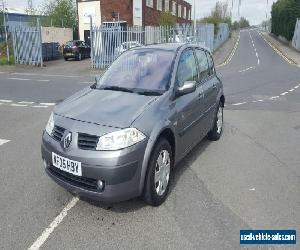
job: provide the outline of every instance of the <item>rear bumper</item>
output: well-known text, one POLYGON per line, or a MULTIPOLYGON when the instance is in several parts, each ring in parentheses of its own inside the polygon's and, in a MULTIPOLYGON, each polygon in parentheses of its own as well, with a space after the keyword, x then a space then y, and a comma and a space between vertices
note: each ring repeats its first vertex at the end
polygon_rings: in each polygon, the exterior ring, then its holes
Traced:
POLYGON ((98 201, 109 202, 116 202, 130 199, 141 195, 140 185, 142 168, 147 141, 144 141, 126 149, 115 152, 108 152, 81 150, 77 149, 76 152, 66 152, 62 149, 61 144, 53 139, 46 133, 44 133, 41 147, 42 157, 46 164, 45 171, 55 182, 69 191, 77 195, 98 201), (55 168, 52 164, 52 152, 72 160, 80 161, 82 164, 82 177, 78 177, 55 168), (100 191, 97 187, 97 181, 102 180, 105 184, 104 190, 100 191))

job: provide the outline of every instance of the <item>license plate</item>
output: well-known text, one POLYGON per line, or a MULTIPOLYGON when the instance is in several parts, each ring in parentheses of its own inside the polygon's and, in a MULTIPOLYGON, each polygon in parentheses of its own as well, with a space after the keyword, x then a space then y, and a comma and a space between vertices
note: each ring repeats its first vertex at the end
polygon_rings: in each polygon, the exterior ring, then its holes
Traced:
POLYGON ((78 176, 82 176, 81 162, 71 160, 64 157, 58 155, 52 152, 52 162, 53 166, 61 170, 72 174, 78 176))
POLYGON ((73 53, 66 53, 66 56, 73 56, 73 53))

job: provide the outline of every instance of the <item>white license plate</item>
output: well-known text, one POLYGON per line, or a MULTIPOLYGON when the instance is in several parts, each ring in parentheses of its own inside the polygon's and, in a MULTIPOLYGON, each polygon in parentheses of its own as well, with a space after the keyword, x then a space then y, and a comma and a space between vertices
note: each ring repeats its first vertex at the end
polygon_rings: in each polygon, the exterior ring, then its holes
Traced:
POLYGON ((73 56, 73 53, 66 53, 66 56, 73 56))
POLYGON ((71 160, 64 157, 58 155, 52 152, 52 162, 53 166, 61 170, 72 174, 78 176, 82 176, 81 162, 71 160))

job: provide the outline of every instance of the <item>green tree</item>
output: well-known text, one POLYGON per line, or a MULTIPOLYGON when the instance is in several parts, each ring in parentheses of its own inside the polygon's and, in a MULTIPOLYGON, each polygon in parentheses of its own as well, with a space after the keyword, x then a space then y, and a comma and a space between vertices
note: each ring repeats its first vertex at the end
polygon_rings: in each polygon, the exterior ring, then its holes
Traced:
POLYGON ((160 17, 160 18, 159 22, 160 26, 175 26, 176 24, 176 17, 169 12, 163 12, 165 11, 161 12, 160 17))
POLYGON ((239 22, 238 21, 234 21, 232 25, 232 29, 234 30, 238 30, 240 26, 239 27, 239 22))
POLYGON ((73 0, 50 0, 50 1, 46 3, 43 7, 42 13, 40 13, 47 17, 42 19, 42 25, 45 26, 50 26, 50 25, 58 27, 64 27, 76 29, 78 26, 78 22, 76 6, 73 0))
POLYGON ((241 17, 239 21, 239 28, 241 29, 245 28, 250 27, 250 23, 249 22, 245 17, 241 17))
POLYGON ((271 15, 272 17, 271 32, 278 36, 280 36, 279 35, 284 37, 288 40, 292 40, 294 33, 296 21, 300 16, 300 1, 298 0, 278 0, 277 2, 273 3, 272 8, 271 15))
POLYGON ((230 26, 228 27, 231 28, 232 22, 229 11, 228 4, 228 3, 218 1, 213 9, 212 8, 211 15, 206 17, 205 17, 198 21, 198 22, 203 23, 209 23, 214 24, 214 33, 217 34, 218 32, 218 28, 220 23, 226 23, 230 26))

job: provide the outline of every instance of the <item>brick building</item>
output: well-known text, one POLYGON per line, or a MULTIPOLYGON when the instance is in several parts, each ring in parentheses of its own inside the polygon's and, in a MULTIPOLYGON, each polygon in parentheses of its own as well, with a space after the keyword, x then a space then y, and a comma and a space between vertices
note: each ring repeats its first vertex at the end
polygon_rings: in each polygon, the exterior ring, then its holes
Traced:
POLYGON ((92 16, 93 22, 94 24, 99 25, 106 22, 116 22, 118 21, 124 23, 128 26, 159 26, 160 15, 163 11, 172 13, 177 19, 177 23, 182 24, 187 23, 191 23, 191 16, 192 6, 187 2, 183 0, 77 0, 77 5, 79 21, 79 27, 80 39, 84 40, 88 35, 90 27, 89 26, 89 16, 92 16))

